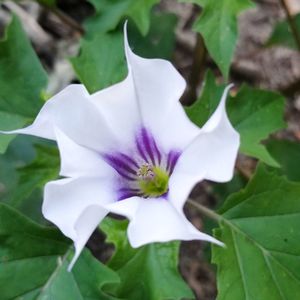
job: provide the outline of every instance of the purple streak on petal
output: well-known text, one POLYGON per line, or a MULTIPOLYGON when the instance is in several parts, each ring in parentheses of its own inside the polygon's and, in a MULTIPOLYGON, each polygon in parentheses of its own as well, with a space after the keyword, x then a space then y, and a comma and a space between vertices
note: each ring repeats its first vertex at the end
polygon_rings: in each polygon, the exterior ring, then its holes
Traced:
POLYGON ((149 157, 151 161, 154 166, 156 163, 160 164, 161 160, 161 154, 156 143, 154 138, 150 132, 144 127, 143 126, 137 136, 136 140, 137 148, 140 154, 145 161, 149 162, 149 157))
POLYGON ((168 200, 169 189, 168 191, 167 189, 167 192, 160 196, 162 199, 167 200, 168 200))
POLYGON ((175 166, 178 159, 181 154, 181 152, 175 150, 171 150, 168 154, 167 161, 167 169, 171 175, 172 171, 173 172, 175 166))
POLYGON ((118 201, 120 201, 131 197, 138 196, 142 196, 142 194, 139 189, 124 188, 120 188, 118 191, 118 201))
POLYGON ((129 156, 123 153, 120 153, 121 156, 126 160, 128 164, 132 164, 131 165, 135 170, 136 168, 136 172, 139 168, 139 166, 135 160, 129 156))
POLYGON ((154 152, 153 154, 151 144, 152 140, 149 136, 147 130, 144 128, 141 129, 141 134, 142 142, 144 146, 144 148, 148 154, 150 158, 153 165, 155 164, 154 156, 154 152))
POLYGON ((108 154, 104 155, 105 160, 123 177, 129 180, 135 180, 136 178, 137 170, 136 168, 132 166, 132 162, 131 159, 127 160, 126 155, 121 153, 116 153, 112 154, 108 154))
POLYGON ((153 145, 156 156, 158 160, 158 164, 162 163, 161 162, 161 159, 162 157, 160 152, 154 139, 153 140, 153 145))
POLYGON ((149 162, 146 156, 144 149, 143 144, 140 138, 139 137, 138 135, 136 138, 136 146, 139 153, 145 162, 149 162))

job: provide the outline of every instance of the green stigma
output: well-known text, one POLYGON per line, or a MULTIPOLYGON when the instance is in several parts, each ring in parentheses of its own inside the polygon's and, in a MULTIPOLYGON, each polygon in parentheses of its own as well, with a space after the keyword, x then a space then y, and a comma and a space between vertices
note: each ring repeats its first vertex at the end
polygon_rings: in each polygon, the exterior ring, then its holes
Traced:
POLYGON ((169 176, 167 172, 158 167, 154 167, 147 164, 142 166, 141 167, 138 173, 139 178, 139 185, 140 189, 145 196, 150 197, 158 197, 164 194, 168 191, 168 186, 169 176))

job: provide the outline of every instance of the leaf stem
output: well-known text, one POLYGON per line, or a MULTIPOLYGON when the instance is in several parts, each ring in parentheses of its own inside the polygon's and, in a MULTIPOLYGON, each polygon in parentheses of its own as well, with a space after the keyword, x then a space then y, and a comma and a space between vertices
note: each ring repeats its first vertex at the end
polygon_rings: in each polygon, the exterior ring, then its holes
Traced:
POLYGON ((203 78, 205 69, 204 67, 207 55, 207 51, 204 42, 203 38, 201 34, 197 33, 197 38, 196 43, 193 54, 193 62, 191 72, 189 75, 188 82, 188 90, 183 99, 184 104, 189 105, 193 103, 197 98, 197 92, 199 85, 203 78))
POLYGON ((223 217, 210 209, 191 199, 188 199, 187 202, 193 206, 198 210, 204 215, 214 220, 219 223, 222 221, 223 221, 223 217))
POLYGON ((286 0, 280 0, 282 6, 285 12, 289 26, 293 35, 294 39, 299 50, 300 50, 300 34, 298 31, 296 23, 294 19, 290 10, 290 8, 286 0))

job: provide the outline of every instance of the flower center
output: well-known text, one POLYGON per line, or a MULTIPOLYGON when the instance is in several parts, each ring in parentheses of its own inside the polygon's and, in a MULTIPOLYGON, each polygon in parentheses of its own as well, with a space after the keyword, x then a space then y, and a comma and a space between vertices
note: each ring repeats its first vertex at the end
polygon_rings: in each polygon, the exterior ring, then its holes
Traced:
POLYGON ((139 187, 144 196, 149 197, 157 197, 163 195, 168 192, 168 187, 169 175, 165 170, 161 168, 156 166, 152 166, 151 164, 145 163, 146 164, 142 164, 137 173, 138 177, 138 181, 139 187))
POLYGON ((176 149, 171 149, 167 151, 162 151, 152 135, 144 126, 137 133, 135 139, 135 143, 129 153, 117 151, 103 154, 103 157, 108 164, 120 175, 116 177, 116 186, 117 198, 119 201, 133 197, 152 198, 167 198, 169 179, 172 174, 181 152, 176 149))

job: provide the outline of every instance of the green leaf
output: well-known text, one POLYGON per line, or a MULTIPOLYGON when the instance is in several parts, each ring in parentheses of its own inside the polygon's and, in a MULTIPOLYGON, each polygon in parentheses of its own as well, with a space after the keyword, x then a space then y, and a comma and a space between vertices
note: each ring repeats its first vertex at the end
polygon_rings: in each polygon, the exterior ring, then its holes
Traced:
POLYGON ((59 300, 64 300, 68 299, 77 300, 81 300, 116 299, 103 292, 104 285, 118 282, 118 276, 111 270, 99 262, 86 250, 83 252, 71 273, 66 270, 72 253, 70 244, 57 230, 37 225, 14 210, 3 204, 0 204, 0 239, 1 243, 0 252, 0 274, 1 300, 17 299, 36 300, 52 299, 59 300))
MULTIPOLYGON (((286 126, 283 120, 284 106, 284 98, 279 94, 274 92, 255 89, 243 85, 235 97, 229 97, 227 104, 227 109, 229 117, 233 125, 240 134, 241 138, 241 142, 240 151, 245 154, 257 158, 270 165, 275 166, 279 165, 271 156, 268 152, 265 146, 261 144, 262 140, 267 138, 272 133, 286 126)), ((198 100, 191 106, 186 109, 187 114, 193 122, 199 126, 202 126, 216 108, 220 99, 224 89, 224 85, 220 86, 216 85, 214 77, 212 73, 208 72, 202 94, 198 100)))
POLYGON ((0 155, 0 201, 7 203, 10 201, 11 193, 15 190, 17 186, 18 176, 16 169, 29 163, 34 159, 35 155, 35 151, 32 144, 33 137, 19 135, 9 146, 5 154, 0 155))
MULTIPOLYGON (((35 117, 42 104, 40 95, 47 83, 47 77, 28 39, 25 34, 17 17, 13 17, 12 21, 6 30, 5 37, 0 43, 0 130, 12 130, 23 126, 31 119, 35 117)), ((3 153, 6 149, 8 144, 13 138, 13 136, 9 136, 0 135, 0 152, 3 153)))
POLYGON ((226 85, 217 85, 213 73, 209 70, 206 74, 204 81, 204 83, 200 97, 190 106, 185 108, 185 110, 190 120, 200 127, 202 127, 209 118, 213 113, 217 107, 222 95, 226 85))
POLYGON ((93 36, 90 40, 81 39, 81 51, 79 57, 71 58, 71 62, 80 81, 86 86, 90 93, 92 93, 111 85, 123 79, 126 74, 126 65, 124 57, 123 35, 119 33, 108 33, 110 34, 101 33, 93 36))
MULTIPOLYGON (((293 36, 293 33, 291 32, 289 24, 287 20, 285 20, 276 24, 276 25, 273 32, 272 33, 270 38, 267 43, 268 46, 273 45, 280 45, 288 47, 293 49, 298 50, 298 47, 293 36)), ((299 33, 300 31, 300 13, 296 15, 295 14, 294 19, 295 23, 299 33)))
POLYGON ((208 0, 180 0, 183 2, 192 2, 201 6, 203 10, 200 16, 196 21, 194 25, 194 29, 202 34, 208 51, 220 69, 224 77, 227 79, 229 71, 230 64, 233 57, 238 36, 237 17, 242 11, 254 6, 250 0, 220 0, 216 1, 208 0))
POLYGON ((178 271, 178 259, 179 243, 175 242, 169 243, 157 243, 148 245, 135 249, 130 246, 126 237, 127 221, 116 221, 107 217, 101 224, 101 229, 107 234, 107 242, 113 243, 116 249, 114 254, 109 264, 111 268, 117 271, 121 279, 121 284, 116 290, 117 296, 123 299, 164 300, 170 299, 174 300, 187 299, 194 299, 193 294, 181 277, 178 271))
MULTIPOLYGON (((71 58, 71 62, 76 73, 79 79, 86 87, 92 93, 116 83, 122 80, 126 76, 127 70, 124 56, 123 33, 114 32, 112 33, 99 33, 94 35, 90 38, 81 39, 81 50, 78 57, 71 58)), ((159 15, 153 15, 150 30, 147 36, 143 37, 133 26, 129 26, 129 31, 130 43, 133 47, 136 53, 142 56, 149 57, 171 58, 175 45, 175 39, 174 28, 177 23, 177 17, 171 14, 163 14, 159 15)))
POLYGON ((269 152, 275 160, 279 162, 284 174, 286 175, 289 180, 296 181, 300 181, 300 167, 299 169, 300 161, 300 143, 295 141, 279 140, 269 140, 266 146, 269 152))
POLYGON ((129 40, 135 53, 143 57, 150 58, 161 58, 170 60, 174 54, 175 45, 176 39, 175 32, 175 28, 177 24, 177 16, 173 14, 165 13, 158 14, 151 14, 151 23, 149 31, 146 36, 141 35, 139 31, 132 26, 129 26, 128 31, 129 40))
POLYGON ((100 1, 96 0, 89 0, 94 6, 96 10, 96 14, 92 17, 86 22, 86 26, 88 34, 93 34, 99 32, 107 32, 116 28, 120 21, 124 20, 128 17, 132 19, 135 23, 139 29, 142 34, 144 35, 148 32, 150 24, 150 12, 154 4, 158 3, 160 0, 138 0, 140 1, 132 0, 104 0, 100 1))
POLYGON ((220 227, 215 232, 215 237, 226 243, 226 248, 217 247, 213 246, 213 261, 218 267, 218 300, 237 300, 241 299, 256 300, 273 299, 271 300, 294 299, 300 292, 300 233, 299 229, 300 223, 300 184, 290 182, 283 177, 276 174, 275 170, 269 170, 261 164, 253 178, 246 188, 228 198, 220 212, 222 213, 220 227))
POLYGON ((12 192, 8 204, 17 208, 29 217, 37 221, 43 220, 41 215, 42 195, 42 189, 47 182, 53 180, 57 179, 59 172, 60 161, 57 147, 51 147, 44 145, 36 145, 37 157, 29 164, 21 168, 17 169, 18 175, 17 187, 12 192))

